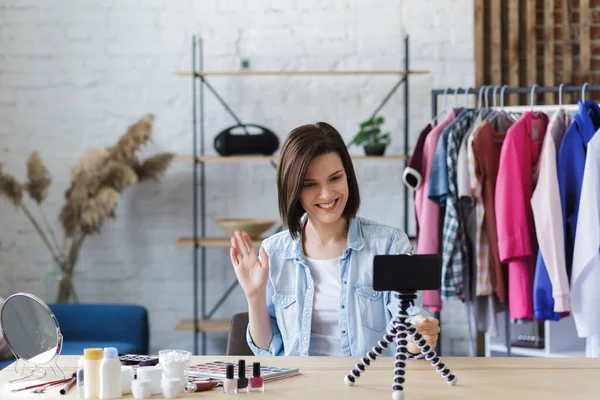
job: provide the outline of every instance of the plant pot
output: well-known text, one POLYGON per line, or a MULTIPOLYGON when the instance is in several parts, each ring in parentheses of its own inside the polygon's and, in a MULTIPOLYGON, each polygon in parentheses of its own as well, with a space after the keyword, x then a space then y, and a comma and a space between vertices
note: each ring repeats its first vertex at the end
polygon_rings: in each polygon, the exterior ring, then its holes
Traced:
POLYGON ((368 156, 383 156, 385 152, 386 148, 386 145, 365 145, 364 148, 365 154, 368 156))

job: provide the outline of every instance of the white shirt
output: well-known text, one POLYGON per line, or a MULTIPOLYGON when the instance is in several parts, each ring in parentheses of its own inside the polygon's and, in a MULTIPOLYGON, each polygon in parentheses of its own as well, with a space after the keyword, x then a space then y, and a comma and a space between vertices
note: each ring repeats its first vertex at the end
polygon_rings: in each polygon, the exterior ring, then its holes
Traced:
POLYGON ((554 304, 554 312, 564 312, 569 311, 569 281, 567 275, 564 246, 556 244, 564 244, 564 235, 562 217, 562 212, 557 171, 557 153, 567 128, 573 118, 563 108, 552 116, 547 129, 547 133, 543 141, 539 162, 539 176, 530 201, 532 209, 539 247, 550 279, 554 304))
POLYGON ((307 261, 314 283, 313 315, 311 327, 311 339, 309 349, 309 355, 318 356, 342 356, 341 343, 339 332, 338 311, 339 313, 340 281, 340 258, 336 258, 327 260, 317 260, 306 257, 307 261))
POLYGON ((571 281, 571 307, 578 335, 586 338, 586 357, 600 357, 600 218, 600 135, 597 131, 588 144, 581 193, 574 247, 571 281))

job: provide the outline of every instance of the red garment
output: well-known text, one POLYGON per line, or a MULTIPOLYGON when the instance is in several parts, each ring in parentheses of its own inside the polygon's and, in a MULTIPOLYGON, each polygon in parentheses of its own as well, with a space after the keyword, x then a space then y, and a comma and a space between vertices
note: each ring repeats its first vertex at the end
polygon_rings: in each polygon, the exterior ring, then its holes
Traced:
POLYGON ((533 214, 530 202, 537 177, 536 167, 549 120, 547 114, 526 112, 508 131, 501 150, 495 195, 496 217, 500 263, 508 263, 508 295, 510 316, 514 319, 533 319, 533 286, 537 247, 537 242, 533 214))

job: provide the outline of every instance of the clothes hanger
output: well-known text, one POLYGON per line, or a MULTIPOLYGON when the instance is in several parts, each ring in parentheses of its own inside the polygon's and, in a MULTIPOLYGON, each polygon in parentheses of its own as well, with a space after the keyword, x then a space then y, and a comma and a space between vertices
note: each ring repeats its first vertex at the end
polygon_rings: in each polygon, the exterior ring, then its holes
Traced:
POLYGON ((534 115, 539 115, 539 112, 534 111, 534 105, 535 93, 535 89, 540 86, 536 83, 534 83, 531 88, 530 94, 531 112, 534 115))
POLYGON ((562 82, 559 86, 558 90, 559 98, 558 104, 561 109, 565 108, 562 105, 562 89, 564 85, 562 82))
POLYGON ((430 124, 435 127, 437 121, 439 120, 442 115, 446 115, 448 111, 447 104, 447 95, 450 88, 445 88, 443 94, 444 98, 444 106, 442 110, 436 115, 431 119, 430 124))
POLYGON ((483 93, 488 86, 481 86, 479 91, 478 98, 478 99, 477 107, 480 111, 482 107, 482 97, 483 93))
POLYGON ((521 114, 513 111, 507 111, 505 110, 504 101, 504 92, 508 85, 503 85, 500 92, 500 108, 502 113, 507 116, 515 122, 521 117, 521 114))
MULTIPOLYGON (((589 107, 586 106, 587 113, 591 119, 594 126, 595 130, 598 130, 600 127, 600 118, 593 108, 589 107)), ((584 106, 586 101, 585 97, 585 93, 586 89, 589 83, 585 82, 582 87, 582 97, 581 101, 584 106)))
MULTIPOLYGON (((494 86, 493 88, 492 95, 493 97, 492 108, 487 114, 485 117, 486 121, 490 122, 500 114, 500 112, 497 108, 496 103, 496 91, 501 87, 499 86, 494 86)), ((487 90, 486 93, 486 109, 488 108, 487 97, 487 90)))
POLYGON ((468 87, 470 88, 465 89, 465 94, 464 92, 465 98, 465 102, 464 106, 465 108, 469 108, 469 106, 468 101, 469 103, 468 95, 472 89, 473 90, 475 89, 472 87, 468 87))
POLYGON ((454 91, 454 107, 457 108, 458 108, 458 101, 457 97, 459 93, 462 88, 456 88, 454 91))

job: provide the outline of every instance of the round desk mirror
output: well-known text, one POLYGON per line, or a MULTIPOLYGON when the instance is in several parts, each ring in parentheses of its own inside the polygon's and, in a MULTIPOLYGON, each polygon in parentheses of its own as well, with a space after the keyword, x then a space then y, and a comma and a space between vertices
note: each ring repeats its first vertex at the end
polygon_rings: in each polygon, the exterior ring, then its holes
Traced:
POLYGON ((27 364, 34 366, 30 375, 38 375, 41 371, 46 372, 40 367, 55 361, 60 353, 62 346, 62 338, 57 320, 48 306, 39 298, 29 293, 16 293, 7 298, 0 309, 0 330, 9 347, 18 360, 22 360, 27 364))

